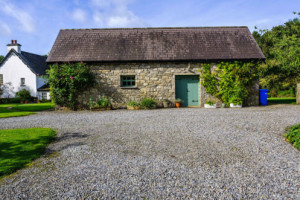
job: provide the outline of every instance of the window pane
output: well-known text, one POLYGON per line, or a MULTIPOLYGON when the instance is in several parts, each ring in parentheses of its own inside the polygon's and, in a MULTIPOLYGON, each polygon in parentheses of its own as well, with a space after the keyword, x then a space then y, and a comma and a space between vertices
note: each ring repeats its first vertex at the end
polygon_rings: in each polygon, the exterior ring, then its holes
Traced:
POLYGON ((3 83, 3 74, 0 74, 0 85, 4 84, 3 83))
POLYGON ((21 78, 21 85, 25 85, 25 78, 21 78))
POLYGON ((127 76, 121 76, 121 86, 124 87, 130 87, 135 86, 135 76, 129 75, 127 76))

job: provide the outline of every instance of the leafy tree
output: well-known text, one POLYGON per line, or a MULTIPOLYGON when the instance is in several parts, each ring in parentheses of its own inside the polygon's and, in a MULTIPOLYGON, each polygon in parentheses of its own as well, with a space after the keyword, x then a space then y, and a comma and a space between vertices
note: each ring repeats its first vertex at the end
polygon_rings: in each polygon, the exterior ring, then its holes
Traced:
POLYGON ((63 64, 54 64, 50 66, 50 70, 47 71, 47 78, 50 85, 50 91, 51 97, 55 104, 61 106, 65 106, 75 111, 78 107, 78 96, 87 89, 91 87, 96 82, 89 66, 84 63, 65 63, 63 64))
POLYGON ((4 56, 0 55, 0 63, 4 58, 4 56))
POLYGON ((253 35, 263 52, 266 57, 266 62, 260 65, 260 83, 261 87, 267 88, 271 91, 271 95, 276 95, 278 91, 282 90, 286 90, 292 88, 295 94, 296 83, 300 81, 300 18, 300 13, 293 13, 298 16, 292 20, 290 20, 282 25, 276 26, 269 30, 264 30, 254 31, 253 35))

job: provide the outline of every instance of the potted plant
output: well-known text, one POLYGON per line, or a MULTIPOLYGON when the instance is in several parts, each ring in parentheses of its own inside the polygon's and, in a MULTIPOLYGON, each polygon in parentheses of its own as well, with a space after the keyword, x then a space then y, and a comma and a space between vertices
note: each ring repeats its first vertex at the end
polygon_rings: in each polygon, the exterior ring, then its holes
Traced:
POLYGON ((216 108, 217 107, 214 101, 210 100, 208 100, 207 102, 206 100, 204 107, 207 108, 216 108))
POLYGON ((231 98, 230 101, 231 102, 230 105, 231 108, 241 108, 242 106, 242 102, 243 102, 241 98, 237 97, 235 97, 235 96, 231 98))
POLYGON ((182 101, 182 100, 178 98, 174 100, 176 101, 175 102, 176 108, 180 108, 182 101))
POLYGON ((138 102, 134 101, 130 101, 127 105, 127 109, 132 110, 136 110, 140 109, 140 104, 138 102))
POLYGON ((91 99, 90 97, 89 104, 88 102, 91 111, 95 111, 110 110, 111 108, 111 102, 109 98, 108 97, 99 95, 97 99, 95 100, 97 101, 93 101, 92 97, 91 99))
POLYGON ((165 99, 163 101, 163 106, 164 108, 168 108, 169 106, 169 100, 165 99))
POLYGON ((145 98, 144 100, 143 98, 140 104, 141 108, 146 109, 153 109, 157 108, 157 103, 154 99, 150 98, 145 98))

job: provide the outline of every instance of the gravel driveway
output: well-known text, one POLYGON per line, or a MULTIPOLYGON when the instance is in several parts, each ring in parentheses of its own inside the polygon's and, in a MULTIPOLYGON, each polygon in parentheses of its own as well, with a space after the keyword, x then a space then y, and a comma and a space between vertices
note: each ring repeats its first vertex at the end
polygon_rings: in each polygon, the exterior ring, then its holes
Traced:
POLYGON ((97 198, 106 199, 192 199, 299 199, 300 185, 300 152, 284 141, 283 134, 286 127, 300 122, 300 106, 282 105, 278 106, 256 107, 237 109, 199 109, 195 108, 144 110, 131 111, 123 110, 96 112, 41 112, 35 115, 25 117, 0 119, 0 129, 36 127, 47 127, 54 128, 58 133, 57 141, 49 146, 48 155, 35 161, 32 166, 0 180, 0 199, 93 199, 97 198))

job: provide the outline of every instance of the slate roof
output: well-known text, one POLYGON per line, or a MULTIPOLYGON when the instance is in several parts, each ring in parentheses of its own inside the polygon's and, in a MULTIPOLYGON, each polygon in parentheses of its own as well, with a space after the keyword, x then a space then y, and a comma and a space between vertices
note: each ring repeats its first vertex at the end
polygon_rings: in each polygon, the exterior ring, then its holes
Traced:
POLYGON ((0 66, 2 65, 9 56, 11 53, 15 53, 34 74, 39 75, 46 75, 46 70, 49 69, 46 62, 47 57, 23 51, 20 52, 22 53, 18 53, 16 50, 12 49, 7 53, 7 54, 0 64, 0 66))
POLYGON ((45 84, 39 88, 38 87, 37 91, 42 91, 40 92, 45 91, 50 91, 50 86, 48 82, 47 84, 45 84))
POLYGON ((189 27, 185 28, 143 28, 103 29, 74 29, 60 30, 56 40, 48 57, 47 62, 51 62, 96 61, 100 62, 119 61, 170 61, 203 60, 224 60, 265 59, 264 55, 247 27, 189 27))
POLYGON ((23 51, 21 51, 20 58, 21 56, 23 60, 24 59, 29 67, 35 74, 44 75, 46 74, 46 70, 50 69, 49 68, 47 65, 46 61, 47 57, 23 51))

